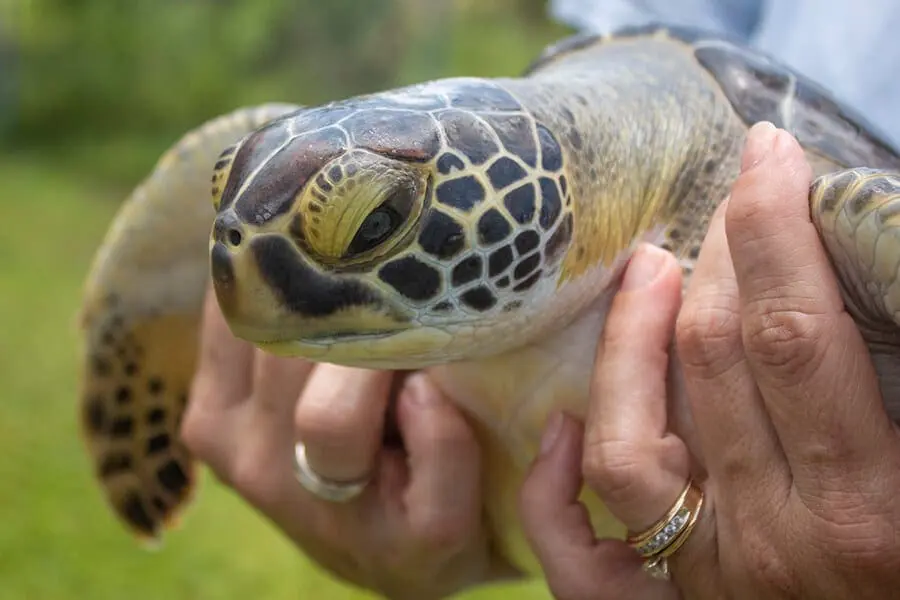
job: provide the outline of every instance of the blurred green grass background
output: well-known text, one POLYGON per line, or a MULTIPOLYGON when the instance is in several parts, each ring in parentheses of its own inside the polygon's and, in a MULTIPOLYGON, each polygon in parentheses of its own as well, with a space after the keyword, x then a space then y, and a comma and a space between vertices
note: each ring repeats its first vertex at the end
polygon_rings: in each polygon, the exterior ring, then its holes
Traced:
MULTIPOLYGON (((156 553, 139 548, 107 510, 96 487, 78 435, 75 408, 75 319, 83 277, 119 202, 150 169, 158 156, 188 128, 239 105, 265 101, 287 101, 309 104, 433 78, 456 75, 516 75, 548 43, 569 32, 547 20, 544 2, 537 0, 269 0, 257 3, 231 0, 159 1, 63 0, 0 0, 0 351, 0 381, 4 382, 0 411, 0 599, 119 599, 294 598, 351 599, 370 597, 337 582, 307 562, 277 531, 210 476, 205 474, 197 504, 156 553)), ((549 598, 541 582, 463 593, 468 600, 549 598)))

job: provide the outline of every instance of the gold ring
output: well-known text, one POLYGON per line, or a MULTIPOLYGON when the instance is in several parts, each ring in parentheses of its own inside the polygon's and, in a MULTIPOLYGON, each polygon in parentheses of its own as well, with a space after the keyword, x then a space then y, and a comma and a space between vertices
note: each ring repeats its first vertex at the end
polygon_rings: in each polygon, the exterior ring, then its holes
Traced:
POLYGON ((696 523, 703 506, 704 498, 703 491, 690 479, 673 505, 661 519, 642 532, 631 534, 625 540, 645 560, 644 569, 655 577, 668 579, 668 571, 667 558, 673 554, 686 542, 696 523))

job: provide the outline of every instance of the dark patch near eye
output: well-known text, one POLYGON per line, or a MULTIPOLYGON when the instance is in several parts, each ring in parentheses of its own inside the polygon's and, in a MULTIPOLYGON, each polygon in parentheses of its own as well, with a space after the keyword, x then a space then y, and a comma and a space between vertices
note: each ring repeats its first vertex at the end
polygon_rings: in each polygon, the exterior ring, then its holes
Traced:
POLYGON ((116 402, 120 405, 124 405, 130 403, 132 399, 132 392, 130 388, 126 386, 120 386, 116 391, 115 396, 116 402))
POLYGON ((88 400, 85 407, 85 416, 87 425, 90 430, 96 433, 100 432, 104 429, 106 422, 106 412, 104 406, 102 397, 98 395, 94 395, 88 400))
POLYGON ((487 173, 489 179, 495 190, 500 190, 526 177, 527 175, 526 171, 514 161, 507 157, 502 157, 497 160, 488 168, 487 173))
POLYGON ((540 257, 539 253, 535 253, 519 262, 515 268, 513 274, 514 279, 521 279, 525 277, 540 265, 540 257))
POLYGON ((311 195, 320 202, 323 203, 327 203, 327 198, 321 191, 317 189, 313 189, 312 191, 311 189, 311 195))
POLYGON ((516 236, 514 243, 517 251, 520 256, 528 253, 537 247, 540 241, 540 237, 534 230, 526 230, 516 236))
POLYGON ((508 111, 521 110, 521 107, 512 95, 495 84, 484 81, 469 81, 465 82, 459 82, 447 94, 452 106, 460 108, 479 110, 508 111))
POLYGON ((322 208, 320 204, 316 203, 309 203, 308 206, 308 210, 313 213, 321 213, 323 209, 322 208))
POLYGON ((471 255, 463 260, 455 266, 452 272, 451 282, 453 286, 459 286, 478 279, 482 276, 483 268, 483 262, 480 256, 476 255, 471 255))
POLYGON ((529 183, 508 192, 504 197, 504 204, 507 210, 514 220, 520 224, 530 223, 534 216, 536 210, 535 205, 535 193, 533 184, 529 183))
POLYGON ((148 379, 147 388, 150 394, 157 395, 161 393, 164 388, 164 384, 161 378, 157 377, 152 377, 148 379))
POLYGON ((510 246, 503 246, 492 253, 488 258, 489 276, 493 277, 505 271, 512 263, 514 258, 512 250, 510 246))
POLYGON ((129 454, 122 452, 113 452, 105 456, 99 468, 99 476, 105 479, 121 473, 130 471, 132 468, 132 458, 129 454))
POLYGON ((483 245, 490 245, 504 240, 511 232, 511 226, 505 217, 496 208, 491 208, 482 215, 477 224, 479 243, 483 245))
POLYGON ((438 312, 445 312, 450 310, 453 308, 453 304, 450 302, 445 300, 438 303, 433 306, 432 310, 438 312))
POLYGON ((148 534, 152 534, 155 530, 155 523, 147 511, 137 493, 132 492, 127 495, 121 506, 122 513, 132 526, 141 531, 148 534))
POLYGON ((435 297, 440 289, 441 278, 438 271, 413 256, 407 256, 388 262, 379 270, 379 277, 404 296, 415 301, 423 301, 435 297))
POLYGON ((495 284, 498 287, 503 288, 507 287, 510 283, 510 279, 508 276, 504 276, 496 281, 495 284))
POLYGON ((439 184, 435 190, 435 194, 437 201, 445 205, 453 207, 465 212, 469 211, 485 199, 485 190, 477 178, 473 176, 466 176, 456 179, 445 181, 439 184))
POLYGON ((478 311, 484 311, 490 309, 496 304, 497 300, 493 293, 487 287, 480 286, 467 291, 460 295, 460 300, 466 305, 478 311))
MULTIPOLYGON (((323 166, 346 150, 345 134, 334 126, 292 139, 284 148, 265 163, 248 188, 235 203, 235 210, 244 222, 253 225, 259 225, 287 212, 299 192, 313 175, 319 172, 323 166)), ((237 162, 250 152, 242 147, 237 156, 228 185, 223 196, 223 207, 226 206, 224 199, 229 196, 229 188, 239 180, 242 184, 263 157, 258 156, 241 169, 237 169, 237 162)), ((256 138, 264 135, 264 129, 252 135, 245 145, 254 143, 256 138)))
POLYGON ((465 163, 457 155, 450 153, 443 153, 437 161, 437 168, 440 173, 446 175, 451 173, 454 169, 459 170, 463 170, 465 167, 465 163))
POLYGON ((521 307, 522 303, 520 300, 515 300, 506 304, 503 308, 503 312, 511 312, 521 307))
POLYGON ((316 178, 316 185, 318 185, 321 190, 325 192, 329 192, 333 189, 332 186, 324 176, 320 173, 316 178))
POLYGON ((562 209, 562 203, 556 183, 551 179, 542 177, 539 181, 541 192, 542 200, 539 218, 539 223, 543 229, 547 230, 557 221, 562 209))
POLYGON ((150 438, 147 442, 146 451, 148 455, 156 454, 165 450, 169 447, 170 443, 169 435, 165 433, 160 433, 150 438))
POLYGON ((547 241, 545 248, 545 253, 548 263, 553 264, 560 259, 565 248, 571 240, 572 233, 573 219, 571 213, 568 213, 547 241))
POLYGON ((157 471, 157 477, 160 483, 168 490, 175 494, 179 494, 188 484, 188 480, 186 475, 181 467, 175 460, 171 460, 157 471))
POLYGON ((453 110, 440 112, 438 118, 444 130, 449 146, 465 155, 475 165, 480 165, 484 163, 493 155, 497 153, 499 149, 492 136, 489 128, 470 113, 453 110))
POLYGON ((351 163, 345 165, 345 170, 347 178, 351 178, 355 176, 358 170, 357 164, 351 163))
POLYGON ((451 217, 440 211, 432 211, 428 217, 419 237, 419 243, 426 252, 441 259, 451 258, 460 252, 465 244, 465 234, 460 224, 451 217))
POLYGON ((506 150, 519 158, 530 167, 537 167, 537 148, 530 118, 518 115, 506 116, 484 115, 483 117, 494 130, 506 150))
POLYGON ((342 168, 338 165, 334 165, 329 169, 328 174, 329 178, 335 183, 339 183, 343 177, 342 168))
POLYGON ((532 275, 518 284, 513 287, 514 292, 519 292, 527 290, 531 288, 539 279, 542 273, 542 270, 538 270, 532 275))
MULTIPOLYGON (((292 312, 309 316, 327 316, 347 307, 369 304, 379 304, 378 297, 362 284, 350 279, 336 279, 324 276, 306 265, 303 259, 285 237, 263 236, 252 240, 251 249, 258 269, 263 279, 279 299, 283 306, 292 312)), ((221 294, 220 302, 229 302, 228 294, 221 294)))
POLYGON ((420 112, 372 109, 359 112, 345 120, 342 125, 350 134, 353 140, 358 146, 388 157, 423 162, 430 160, 440 151, 441 143, 437 123, 429 116, 420 112))
POLYGON ((132 417, 120 417, 114 420, 113 420, 110 432, 111 436, 115 438, 129 437, 132 435, 134 428, 134 423, 132 417))
POLYGON ((562 166, 562 153, 558 142, 551 132, 543 124, 537 124, 536 127, 541 148, 541 161, 543 169, 553 172, 559 170, 562 166))
POLYGON ((149 425, 158 424, 163 422, 165 418, 165 411, 161 408, 155 408, 148 411, 146 416, 146 420, 149 425))

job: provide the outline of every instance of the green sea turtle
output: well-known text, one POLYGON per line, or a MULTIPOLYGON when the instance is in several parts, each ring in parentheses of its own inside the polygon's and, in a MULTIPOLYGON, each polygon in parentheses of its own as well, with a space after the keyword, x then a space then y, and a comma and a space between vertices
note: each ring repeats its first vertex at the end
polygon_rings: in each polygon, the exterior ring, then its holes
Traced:
MULTIPOLYGON (((583 415, 599 333, 621 269, 640 240, 656 242, 680 257, 688 279, 710 216, 735 180, 748 127, 764 119, 792 132, 804 147, 817 178, 810 192, 811 213, 839 275, 849 310, 870 342, 892 417, 900 416, 895 322, 900 322, 900 155, 874 128, 815 84, 754 50, 697 31, 643 26, 608 36, 574 36, 547 49, 521 78, 447 78, 313 107, 275 105, 239 110, 192 131, 167 154, 119 212, 88 278, 83 310, 84 349, 80 397, 83 428, 100 483, 112 508, 138 535, 154 537, 184 508, 194 486, 194 466, 177 433, 194 365, 201 302, 210 274, 220 306, 235 334, 269 351, 340 364, 404 370, 426 368, 480 430, 487 473, 484 503, 500 551, 525 568, 534 567, 518 522, 515 500, 522 474, 535 454, 542 426, 552 408, 583 415)), ((593 496, 585 494, 599 535, 621 535, 624 531, 593 496)))

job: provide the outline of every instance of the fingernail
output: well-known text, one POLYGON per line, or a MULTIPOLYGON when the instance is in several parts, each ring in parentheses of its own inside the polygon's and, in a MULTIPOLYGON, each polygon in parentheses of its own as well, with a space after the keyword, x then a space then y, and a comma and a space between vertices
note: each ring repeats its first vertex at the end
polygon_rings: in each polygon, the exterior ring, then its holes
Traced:
POLYGON ((541 440, 540 451, 540 455, 545 455, 551 451, 559 438, 562 431, 564 420, 562 413, 557 412, 552 414, 547 421, 541 440))
POLYGON ((647 244, 638 248, 628 263, 621 286, 622 291, 632 291, 648 285, 660 274, 668 256, 667 251, 652 245, 647 244))
POLYGON ((770 122, 764 121, 756 124, 751 127, 748 133, 741 164, 741 171, 746 172, 759 164, 772 149, 777 135, 778 129, 770 122))

